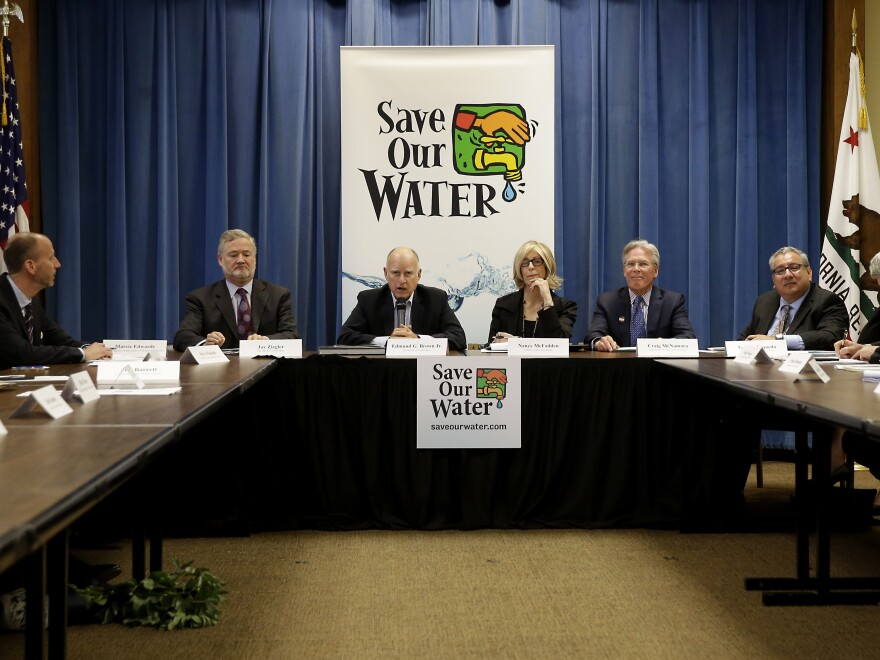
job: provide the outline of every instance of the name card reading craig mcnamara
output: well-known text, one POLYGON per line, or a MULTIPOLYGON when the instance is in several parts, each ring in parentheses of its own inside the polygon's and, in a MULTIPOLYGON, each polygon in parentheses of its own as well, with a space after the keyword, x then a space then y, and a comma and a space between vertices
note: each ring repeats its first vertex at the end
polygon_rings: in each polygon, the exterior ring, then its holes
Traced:
POLYGON ((513 356, 501 362, 496 359, 488 359, 481 365, 482 358, 450 356, 441 358, 417 357, 417 448, 521 448, 521 359, 513 356))
POLYGON ((391 337, 387 340, 385 358, 392 358, 426 356, 446 356, 447 352, 448 342, 448 338, 438 338, 430 337, 413 339, 409 338, 397 338, 391 337))
POLYGON ((699 357, 698 339, 684 339, 640 338, 637 341, 637 357, 660 358, 695 358, 699 357))

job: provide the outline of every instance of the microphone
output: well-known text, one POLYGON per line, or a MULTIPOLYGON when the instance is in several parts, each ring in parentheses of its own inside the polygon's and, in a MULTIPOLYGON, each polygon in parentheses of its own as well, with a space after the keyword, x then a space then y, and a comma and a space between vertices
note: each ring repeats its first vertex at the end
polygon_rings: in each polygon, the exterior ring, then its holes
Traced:
POLYGON ((402 300, 398 300, 395 306, 396 312, 397 323, 397 327, 406 325, 406 302, 402 300))

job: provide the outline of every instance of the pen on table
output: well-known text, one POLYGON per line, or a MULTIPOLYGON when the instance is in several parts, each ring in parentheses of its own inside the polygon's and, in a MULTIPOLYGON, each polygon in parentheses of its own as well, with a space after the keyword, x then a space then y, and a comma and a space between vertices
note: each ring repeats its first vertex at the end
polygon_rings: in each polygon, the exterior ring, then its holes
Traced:
POLYGON ((14 370, 48 370, 49 368, 48 366, 36 365, 29 365, 25 366, 15 366, 11 368, 14 370))

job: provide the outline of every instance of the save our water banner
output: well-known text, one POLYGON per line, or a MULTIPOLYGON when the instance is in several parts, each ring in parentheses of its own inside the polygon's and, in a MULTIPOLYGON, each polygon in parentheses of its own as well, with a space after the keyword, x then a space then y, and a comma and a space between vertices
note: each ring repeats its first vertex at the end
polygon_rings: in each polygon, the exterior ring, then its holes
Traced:
POLYGON ((521 448, 522 375, 520 357, 481 356, 464 358, 454 356, 417 358, 416 431, 416 447, 421 448, 521 448))
POLYGON ((487 46, 479 47, 341 47, 342 318, 347 318, 361 289, 384 285, 383 269, 388 251, 405 244, 418 252, 423 273, 420 283, 445 290, 470 342, 485 342, 495 299, 515 289, 512 273, 513 256, 522 242, 532 239, 554 245, 554 46, 487 46))

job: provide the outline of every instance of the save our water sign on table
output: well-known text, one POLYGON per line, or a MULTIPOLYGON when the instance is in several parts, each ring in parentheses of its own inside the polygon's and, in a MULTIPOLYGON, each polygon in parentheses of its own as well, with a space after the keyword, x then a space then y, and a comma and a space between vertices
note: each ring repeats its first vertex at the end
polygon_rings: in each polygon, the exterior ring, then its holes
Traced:
POLYGON ((417 448, 521 448, 521 359, 513 357, 502 359, 495 356, 485 358, 441 357, 419 357, 417 368, 417 448))

